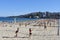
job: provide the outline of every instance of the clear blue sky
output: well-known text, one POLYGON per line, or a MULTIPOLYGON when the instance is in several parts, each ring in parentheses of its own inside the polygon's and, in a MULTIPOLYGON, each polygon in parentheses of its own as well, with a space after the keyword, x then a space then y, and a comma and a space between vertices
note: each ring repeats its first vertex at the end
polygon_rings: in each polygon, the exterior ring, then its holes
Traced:
POLYGON ((54 12, 60 12, 60 0, 0 0, 0 17, 3 16, 10 16, 14 15, 12 16, 17 15, 21 15, 26 14, 32 12, 37 12, 42 11, 43 12, 47 11, 54 12))

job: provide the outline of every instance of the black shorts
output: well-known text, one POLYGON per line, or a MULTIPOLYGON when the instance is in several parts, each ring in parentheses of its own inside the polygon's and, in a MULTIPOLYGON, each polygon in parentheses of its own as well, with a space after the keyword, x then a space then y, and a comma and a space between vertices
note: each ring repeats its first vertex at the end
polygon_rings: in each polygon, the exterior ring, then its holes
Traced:
POLYGON ((29 33, 29 35, 32 35, 32 33, 29 33))

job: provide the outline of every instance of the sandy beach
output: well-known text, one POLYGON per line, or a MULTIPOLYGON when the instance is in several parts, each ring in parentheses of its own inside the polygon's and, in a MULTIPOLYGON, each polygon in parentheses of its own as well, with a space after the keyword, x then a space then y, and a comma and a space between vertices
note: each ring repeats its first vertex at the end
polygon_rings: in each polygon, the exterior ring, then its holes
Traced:
MULTIPOLYGON (((29 20, 29 21, 24 21, 24 22, 16 22, 15 23, 13 22, 13 23, 8 23, 8 22, 0 22, 0 38, 1 40, 60 40, 60 35, 59 36, 57 34, 58 33, 58 20, 57 19, 45 19, 43 20, 43 19, 38 19, 38 20, 31 20, 31 21, 29 20), (19 31, 17 37, 14 37, 15 36, 15 31, 17 30, 17 28, 19 28, 19 31), (31 28, 32 29, 32 34, 31 37, 29 37, 29 28, 31 28), (46 29, 45 26, 46 26, 46 29)), ((59 31, 59 34, 60 34, 60 31, 59 31)), ((60 30, 60 29, 59 30, 60 30)))

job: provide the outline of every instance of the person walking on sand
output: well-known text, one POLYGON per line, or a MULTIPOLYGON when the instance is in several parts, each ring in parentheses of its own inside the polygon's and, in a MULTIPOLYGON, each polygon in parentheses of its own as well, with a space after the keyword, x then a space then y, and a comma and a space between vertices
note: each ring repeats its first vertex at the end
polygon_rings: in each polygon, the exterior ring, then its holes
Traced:
POLYGON ((32 34, 32 31, 30 27, 29 30, 29 38, 32 34))
POLYGON ((17 30, 15 32, 16 35, 14 36, 17 37, 17 33, 19 32, 19 28, 17 28, 17 30))
POLYGON ((44 25, 44 29, 46 29, 46 25, 44 25))
POLYGON ((44 29, 46 29, 46 26, 47 28, 45 21, 44 23, 44 29))

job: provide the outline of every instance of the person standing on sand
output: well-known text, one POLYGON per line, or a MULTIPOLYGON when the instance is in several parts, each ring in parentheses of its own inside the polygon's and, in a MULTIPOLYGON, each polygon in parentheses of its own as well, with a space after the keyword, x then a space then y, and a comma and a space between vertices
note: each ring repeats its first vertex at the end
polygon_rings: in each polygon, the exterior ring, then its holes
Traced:
POLYGON ((45 21, 44 23, 44 29, 46 29, 46 26, 47 28, 45 21))
POLYGON ((14 36, 17 37, 17 33, 19 32, 19 28, 17 28, 17 30, 15 32, 16 35, 14 36))
POLYGON ((44 25, 44 29, 46 29, 46 25, 44 25))
POLYGON ((29 38, 32 34, 32 31, 30 27, 29 30, 29 38))

